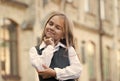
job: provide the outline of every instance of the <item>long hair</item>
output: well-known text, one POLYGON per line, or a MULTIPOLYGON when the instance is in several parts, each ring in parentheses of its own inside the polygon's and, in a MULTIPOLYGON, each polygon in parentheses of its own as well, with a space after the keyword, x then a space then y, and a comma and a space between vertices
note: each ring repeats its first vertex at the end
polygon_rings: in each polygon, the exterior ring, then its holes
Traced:
POLYGON ((73 31, 73 24, 71 20, 70 22, 70 19, 63 13, 54 11, 50 13, 46 16, 42 26, 44 27, 41 39, 41 40, 40 44, 43 40, 45 35, 45 28, 50 19, 55 16, 60 16, 64 18, 64 39, 61 39, 60 42, 64 44, 64 46, 65 44, 68 49, 69 46, 73 46, 75 48, 74 38, 73 31))

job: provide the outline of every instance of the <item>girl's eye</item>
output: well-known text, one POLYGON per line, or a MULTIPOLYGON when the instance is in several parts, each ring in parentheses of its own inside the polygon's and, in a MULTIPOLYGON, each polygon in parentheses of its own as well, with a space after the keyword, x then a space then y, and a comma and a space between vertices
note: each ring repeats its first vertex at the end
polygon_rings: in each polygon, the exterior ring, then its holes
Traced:
POLYGON ((51 21, 49 21, 49 25, 52 26, 55 24, 51 21))
POLYGON ((56 29, 61 30, 63 29, 61 27, 57 25, 56 28, 56 29))

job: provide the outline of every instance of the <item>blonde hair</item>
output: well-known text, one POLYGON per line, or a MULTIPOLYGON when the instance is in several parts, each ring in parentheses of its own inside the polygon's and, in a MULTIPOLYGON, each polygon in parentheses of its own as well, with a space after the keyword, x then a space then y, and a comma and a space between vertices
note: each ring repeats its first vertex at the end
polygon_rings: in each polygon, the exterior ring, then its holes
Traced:
POLYGON ((70 19, 63 13, 55 11, 54 11, 50 13, 46 16, 44 21, 43 24, 44 29, 42 34, 41 41, 41 43, 45 35, 45 29, 46 25, 51 18, 55 16, 60 16, 64 18, 64 39, 61 40, 60 42, 61 42, 67 46, 68 49, 69 46, 73 46, 75 48, 74 40, 73 29, 73 24, 71 20, 70 22, 70 19))

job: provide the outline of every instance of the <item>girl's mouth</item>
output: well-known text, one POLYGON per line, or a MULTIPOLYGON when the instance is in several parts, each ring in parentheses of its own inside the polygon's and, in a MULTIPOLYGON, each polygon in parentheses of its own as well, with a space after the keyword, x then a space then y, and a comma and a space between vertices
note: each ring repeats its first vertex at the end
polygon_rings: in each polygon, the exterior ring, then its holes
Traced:
POLYGON ((55 34, 53 32, 49 31, 47 31, 46 34, 49 38, 50 37, 54 38, 55 34))

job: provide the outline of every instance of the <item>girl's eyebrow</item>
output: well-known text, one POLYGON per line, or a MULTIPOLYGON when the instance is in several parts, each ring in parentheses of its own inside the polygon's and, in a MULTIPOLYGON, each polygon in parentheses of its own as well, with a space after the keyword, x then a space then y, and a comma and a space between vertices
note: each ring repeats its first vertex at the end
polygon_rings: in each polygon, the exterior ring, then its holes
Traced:
POLYGON ((60 27, 63 28, 63 27, 58 24, 54 23, 54 21, 52 19, 47 22, 53 22, 55 25, 60 27))
POLYGON ((57 26, 61 29, 63 30, 63 27, 61 26, 56 24, 56 26, 57 26))

